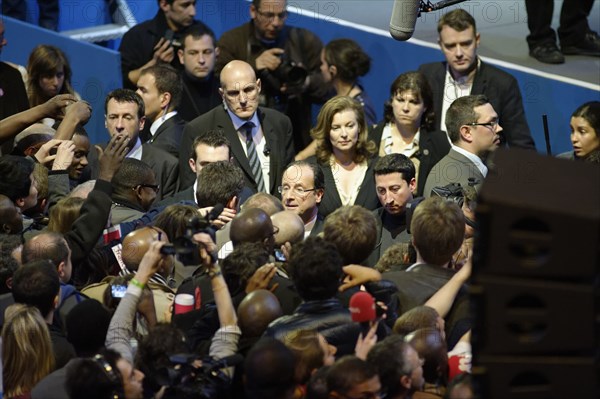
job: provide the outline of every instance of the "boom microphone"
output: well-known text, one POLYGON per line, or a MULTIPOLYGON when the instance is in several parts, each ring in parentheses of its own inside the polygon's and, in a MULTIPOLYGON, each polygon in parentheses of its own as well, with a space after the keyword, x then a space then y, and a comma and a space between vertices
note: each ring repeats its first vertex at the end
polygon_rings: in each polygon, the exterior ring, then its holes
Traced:
POLYGON ((395 0, 394 3, 389 28, 390 33, 393 38, 400 41, 405 41, 411 38, 414 32, 416 21, 420 11, 420 0, 395 0))
POLYGON ((417 19, 421 12, 430 12, 439 10, 455 4, 461 3, 468 0, 443 0, 436 4, 432 4, 429 0, 395 0, 394 3, 390 22, 389 31, 393 38, 400 41, 405 41, 411 38, 414 32, 417 19))

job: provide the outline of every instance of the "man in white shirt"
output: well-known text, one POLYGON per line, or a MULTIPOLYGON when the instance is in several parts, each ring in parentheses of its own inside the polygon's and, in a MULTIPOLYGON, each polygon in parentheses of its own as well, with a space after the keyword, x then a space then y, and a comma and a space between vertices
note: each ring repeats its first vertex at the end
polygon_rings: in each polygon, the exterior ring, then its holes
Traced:
POLYGON ((288 166, 284 171, 282 179, 282 184, 278 189, 281 195, 283 205, 285 210, 292 211, 300 216, 304 224, 305 238, 311 235, 315 235, 322 231, 323 225, 323 220, 318 217, 318 207, 324 193, 324 176, 323 172, 319 166, 305 161, 295 161, 288 166))
POLYGON ((498 115, 485 95, 473 95, 459 98, 452 103, 446 115, 446 124, 452 145, 450 152, 435 165, 430 172, 425 185, 424 196, 429 197, 433 188, 445 186, 451 183, 459 183, 464 187, 471 185, 477 189, 483 181, 488 171, 484 161, 488 153, 496 149, 500 143, 499 133, 503 130, 499 123, 498 115))
POLYGON ((142 70, 140 77, 137 83, 137 92, 144 101, 146 124, 140 134, 143 143, 148 143, 169 153, 175 157, 179 157, 179 149, 185 123, 176 110, 180 102, 182 90, 182 84, 178 72, 168 64, 158 64, 142 70))

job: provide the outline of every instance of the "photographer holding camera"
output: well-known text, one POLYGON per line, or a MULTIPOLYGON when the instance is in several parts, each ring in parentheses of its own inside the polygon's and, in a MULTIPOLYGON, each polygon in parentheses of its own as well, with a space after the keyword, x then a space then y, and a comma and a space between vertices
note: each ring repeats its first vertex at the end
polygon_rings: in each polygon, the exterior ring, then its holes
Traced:
POLYGON ((296 154, 310 143, 309 131, 311 126, 311 103, 322 102, 326 99, 328 88, 324 83, 320 70, 321 61, 320 56, 323 45, 319 38, 308 30, 285 25, 288 16, 286 0, 253 0, 250 6, 251 21, 224 33, 220 39, 218 45, 220 52, 215 70, 218 74, 226 64, 233 60, 242 60, 248 62, 254 69, 258 78, 264 83, 259 105, 276 109, 291 118, 294 129, 294 146, 296 154))
MULTIPOLYGON (((198 248, 198 253, 201 264, 206 270, 211 279, 211 284, 218 314, 220 327, 212 340, 209 352, 211 358, 200 366, 195 355, 188 355, 184 361, 190 360, 188 367, 178 367, 178 369, 184 368, 189 375, 176 377, 161 379, 160 385, 169 385, 165 392, 165 397, 177 397, 176 392, 180 389, 185 389, 187 384, 220 384, 225 389, 232 374, 232 369, 225 369, 223 374, 214 372, 221 368, 227 367, 227 362, 218 362, 217 360, 225 358, 236 353, 241 332, 237 324, 237 318, 227 286, 219 268, 213 261, 216 247, 213 240, 207 232, 194 233, 192 237, 198 248), (207 369, 211 369, 211 375, 219 374, 219 379, 211 380, 208 376, 207 369)), ((134 278, 130 282, 125 295, 121 301, 111 321, 106 341, 107 348, 115 350, 126 360, 133 364, 134 349, 131 345, 131 339, 133 332, 133 321, 137 305, 141 297, 142 290, 149 282, 151 277, 156 273, 167 256, 162 249, 166 242, 154 241, 143 257, 134 278)), ((181 364, 181 360, 171 358, 173 365, 181 364)))

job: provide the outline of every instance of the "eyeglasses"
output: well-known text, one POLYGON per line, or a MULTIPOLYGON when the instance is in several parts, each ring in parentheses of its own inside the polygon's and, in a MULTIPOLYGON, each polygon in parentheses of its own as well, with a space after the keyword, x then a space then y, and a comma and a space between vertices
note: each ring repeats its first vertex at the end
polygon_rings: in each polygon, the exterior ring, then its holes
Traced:
POLYGON ((497 128, 499 124, 499 121, 496 120, 494 121, 483 123, 477 123, 479 122, 469 123, 465 125, 472 126, 483 126, 488 127, 495 131, 497 128))
POLYGON ((149 188, 158 193, 160 186, 159 185, 147 184, 140 184, 132 188, 135 190, 139 187, 144 188, 149 188))
POLYGON ((257 9, 257 13, 262 17, 266 19, 271 20, 277 17, 280 21, 286 19, 288 15, 288 11, 284 11, 280 13, 268 12, 263 12, 257 9))
POLYGON ((297 196, 303 196, 307 193, 316 190, 316 188, 309 189, 305 189, 301 187, 297 187, 293 188, 293 189, 287 186, 278 186, 277 191, 278 189, 278 193, 283 194, 284 194, 289 191, 292 190, 292 195, 297 196))

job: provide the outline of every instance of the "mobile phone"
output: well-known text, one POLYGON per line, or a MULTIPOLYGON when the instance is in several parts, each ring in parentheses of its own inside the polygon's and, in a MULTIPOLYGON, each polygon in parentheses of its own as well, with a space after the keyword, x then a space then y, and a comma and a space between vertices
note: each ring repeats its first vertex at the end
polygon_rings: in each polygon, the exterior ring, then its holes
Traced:
POLYGON ((275 249, 274 254, 276 260, 280 262, 286 262, 287 260, 284 253, 279 249, 275 249))
POLYGON ((123 298, 125 295, 127 289, 127 285, 112 285, 111 288, 111 294, 113 298, 123 298))
POLYGON ((163 36, 165 40, 170 42, 171 43, 173 42, 174 38, 174 31, 167 29, 165 32, 164 36, 163 36))

